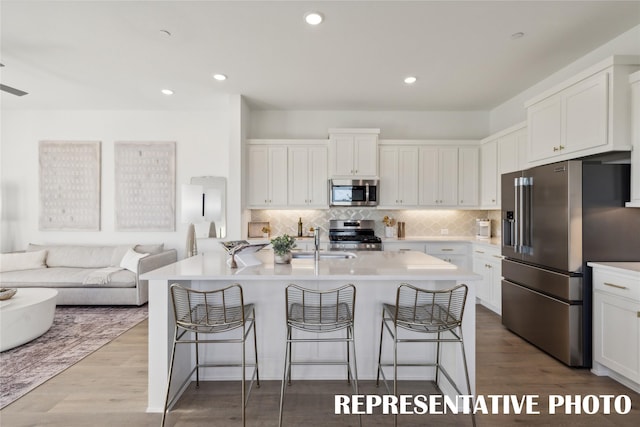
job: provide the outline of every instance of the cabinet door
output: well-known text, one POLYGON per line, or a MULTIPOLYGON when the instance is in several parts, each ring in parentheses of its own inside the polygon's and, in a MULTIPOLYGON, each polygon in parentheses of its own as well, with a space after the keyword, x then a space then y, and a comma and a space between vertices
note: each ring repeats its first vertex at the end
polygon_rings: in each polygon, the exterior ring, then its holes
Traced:
POLYGON ((269 172, 268 174, 269 182, 268 186, 269 190, 269 205, 279 205, 283 206, 287 204, 287 198, 288 194, 287 187, 288 183, 287 152, 287 146, 271 146, 268 148, 269 154, 269 172))
POLYGON ((574 85, 563 92, 563 115, 564 141, 561 153, 574 152, 607 144, 608 122, 608 73, 602 73, 574 85))
POLYGON ((398 147, 398 192, 400 204, 405 206, 418 204, 418 182, 419 178, 418 173, 419 162, 418 155, 418 147, 398 147))
POLYGON ((479 152, 477 147, 461 147, 458 151, 458 163, 459 167, 458 172, 458 204, 461 206, 477 206, 479 203, 479 152))
POLYGON ((380 146, 380 168, 379 172, 380 176, 380 192, 379 196, 381 205, 386 206, 392 206, 400 204, 399 187, 399 151, 397 147, 380 146))
POLYGON ((599 291, 594 291, 593 335, 594 361, 602 364, 624 376, 636 382, 640 382, 640 303, 627 299, 610 295, 599 291))
POLYGON ((552 157, 558 154, 562 147, 562 122, 561 118, 562 112, 562 103, 560 95, 555 95, 529 107, 527 111, 528 120, 527 125, 529 138, 528 142, 529 154, 529 160, 533 161, 545 159, 552 157))
POLYGON ((454 206, 458 204, 458 148, 439 148, 439 174, 440 188, 439 205, 448 206, 454 206))
POLYGON ((499 205, 497 191, 497 141, 491 141, 482 145, 480 149, 481 165, 481 203, 482 207, 493 207, 499 205))
POLYGON ((377 140, 377 135, 354 135, 354 152, 353 156, 354 160, 353 165, 354 175, 365 177, 375 177, 378 175, 377 140))
POLYGON ((319 147, 309 147, 309 167, 308 171, 309 193, 309 205, 313 207, 328 207, 328 151, 326 146, 319 147))
POLYGON ((268 205, 269 195, 269 154, 267 146, 248 146, 248 198, 247 203, 251 206, 264 206, 268 205))
POLYGON ((419 190, 419 204, 426 206, 438 206, 439 194, 439 170, 438 147, 421 147, 419 150, 419 182, 418 186, 419 190))
POLYGON ((501 315, 501 282, 502 278, 501 271, 501 262, 497 259, 502 257, 495 255, 491 255, 487 260, 487 268, 489 269, 488 278, 489 276, 491 290, 490 309, 500 315, 501 315))
POLYGON ((632 122, 632 128, 631 130, 633 149, 631 153, 631 202, 638 207, 640 207, 640 119, 638 119, 640 116, 640 80, 635 82, 631 86, 631 117, 635 118, 632 122))
POLYGON ((288 205, 304 205, 308 204, 309 196, 309 163, 310 165, 309 151, 307 147, 291 146, 288 151, 289 164, 288 185, 288 205))
POLYGON ((482 304, 491 301, 491 282, 490 271, 486 268, 487 263, 485 257, 476 255, 474 254, 472 262, 473 266, 472 268, 473 272, 477 274, 482 276, 482 279, 478 281, 474 281, 473 285, 476 286, 476 294, 477 298, 481 300, 482 304))
POLYGON ((498 178, 501 174, 514 172, 519 170, 519 159, 517 134, 513 133, 500 138, 497 142, 498 172, 498 178))
POLYGON ((354 137, 351 135, 336 135, 331 137, 332 151, 333 175, 340 176, 350 176, 354 174, 354 158, 355 146, 354 137))
MULTIPOLYGON (((527 128, 525 127, 515 133, 515 137, 518 148, 518 165, 516 171, 523 170, 528 168, 528 163, 527 134, 527 128)), ((498 180, 498 184, 499 186, 502 180, 498 180)))

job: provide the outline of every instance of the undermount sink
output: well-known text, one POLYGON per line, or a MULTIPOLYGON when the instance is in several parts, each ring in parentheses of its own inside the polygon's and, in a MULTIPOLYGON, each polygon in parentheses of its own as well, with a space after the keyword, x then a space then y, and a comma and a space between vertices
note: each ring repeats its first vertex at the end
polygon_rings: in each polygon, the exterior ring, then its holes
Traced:
MULTIPOLYGON (((346 259, 357 258, 356 254, 352 252, 340 251, 320 251, 319 255, 321 259, 346 259)), ((295 258, 310 259, 315 257, 315 251, 292 251, 292 257, 295 258)))

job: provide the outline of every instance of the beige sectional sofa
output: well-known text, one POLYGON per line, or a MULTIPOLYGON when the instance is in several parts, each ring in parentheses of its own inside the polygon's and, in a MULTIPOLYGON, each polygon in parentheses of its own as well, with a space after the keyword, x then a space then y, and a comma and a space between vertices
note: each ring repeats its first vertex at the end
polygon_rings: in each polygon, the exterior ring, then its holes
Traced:
POLYGON ((80 245, 36 245, 30 244, 26 251, 18 253, 0 254, 0 286, 8 288, 45 287, 58 290, 57 305, 142 305, 148 301, 148 281, 138 279, 141 274, 177 261, 177 253, 175 249, 165 250, 163 244, 153 245, 86 246, 80 245))

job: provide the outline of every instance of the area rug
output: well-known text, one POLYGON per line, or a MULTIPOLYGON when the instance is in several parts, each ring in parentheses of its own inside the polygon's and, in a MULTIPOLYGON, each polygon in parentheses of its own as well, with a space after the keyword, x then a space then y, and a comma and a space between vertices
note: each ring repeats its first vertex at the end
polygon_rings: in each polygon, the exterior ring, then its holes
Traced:
POLYGON ((147 304, 141 307, 81 306, 57 306, 52 327, 42 336, 26 344, 0 353, 0 409, 6 406, 97 350, 148 317, 147 304))

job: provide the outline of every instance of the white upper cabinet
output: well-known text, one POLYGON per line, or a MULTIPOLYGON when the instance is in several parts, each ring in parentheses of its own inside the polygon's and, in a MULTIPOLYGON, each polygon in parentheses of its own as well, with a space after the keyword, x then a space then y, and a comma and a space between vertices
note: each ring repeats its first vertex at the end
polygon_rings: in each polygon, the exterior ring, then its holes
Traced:
POLYGON ((458 206, 464 206, 477 207, 479 203, 479 147, 459 147, 458 152, 458 206))
POLYGON ((287 146, 283 145, 257 145, 248 147, 248 197, 247 202, 250 207, 283 207, 287 205, 287 146))
POLYGON ((329 164, 330 176, 334 178, 378 178, 378 139, 379 129, 330 129, 329 152, 329 164))
POLYGON ((614 56, 595 65, 529 101, 525 105, 527 110, 528 144, 528 162, 532 166, 612 151, 621 151, 630 150, 629 135, 631 119, 629 108, 630 92, 628 82, 628 75, 639 68, 640 56, 614 56))
POLYGON ((490 208, 499 207, 500 203, 498 199, 498 185, 497 150, 497 140, 490 140, 483 143, 480 148, 480 153, 481 165, 480 170, 481 192, 481 208, 490 208))
POLYGON ((380 206, 389 208, 415 206, 418 204, 418 171, 419 167, 418 156, 419 150, 417 146, 392 146, 380 145, 379 153, 380 199, 380 206))
POLYGON ((328 150, 326 146, 312 146, 294 145, 288 147, 288 207, 317 208, 328 208, 328 204, 327 200, 328 194, 328 150))
POLYGON ((458 147, 444 147, 426 146, 419 149, 419 204, 423 206, 435 206, 439 207, 448 206, 458 206, 458 147))
POLYGON ((631 200, 625 205, 628 207, 640 208, 640 71, 634 73, 628 78, 631 85, 631 116, 632 126, 631 133, 633 149, 631 155, 631 200))
POLYGON ((493 208, 500 207, 501 199, 501 174, 508 173, 527 168, 526 159, 526 151, 527 134, 526 121, 494 134, 482 140, 481 151, 481 207, 486 208, 493 208))

